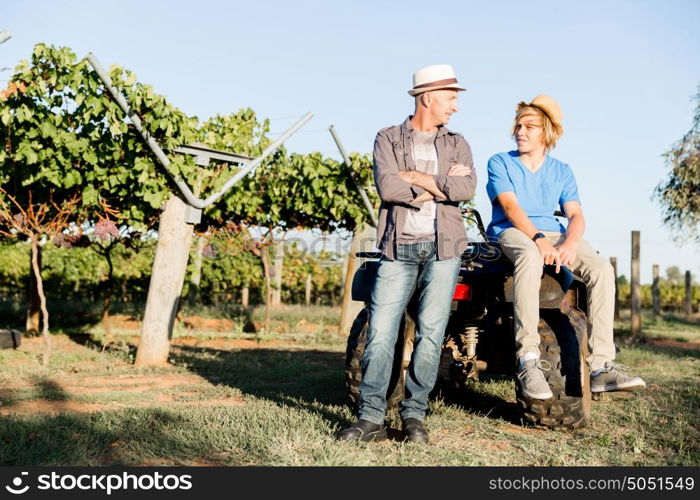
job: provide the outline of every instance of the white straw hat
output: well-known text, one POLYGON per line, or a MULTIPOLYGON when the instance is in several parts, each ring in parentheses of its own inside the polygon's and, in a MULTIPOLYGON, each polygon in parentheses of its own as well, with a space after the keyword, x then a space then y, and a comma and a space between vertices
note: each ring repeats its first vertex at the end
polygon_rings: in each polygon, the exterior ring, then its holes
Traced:
POLYGON ((413 75, 413 88, 407 92, 409 95, 414 96, 424 92, 441 89, 450 89, 460 91, 465 91, 466 89, 458 85, 454 71, 451 65, 445 64, 438 64, 425 67, 417 71, 413 75))

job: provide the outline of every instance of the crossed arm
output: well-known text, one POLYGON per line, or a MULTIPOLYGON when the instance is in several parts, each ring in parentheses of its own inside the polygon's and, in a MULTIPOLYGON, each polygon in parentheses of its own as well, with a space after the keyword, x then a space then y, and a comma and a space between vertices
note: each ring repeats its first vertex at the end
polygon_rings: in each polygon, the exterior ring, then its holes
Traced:
MULTIPOLYGON (((555 264, 557 273, 561 266, 571 266, 575 260, 578 243, 581 239, 585 230, 585 221, 580 203, 573 201, 564 203, 563 208, 568 220, 565 241, 555 247, 545 238, 538 239, 535 243, 544 259, 544 264, 555 264)), ((500 204, 505 214, 515 228, 520 229, 530 240, 539 231, 530 220, 525 211, 519 206, 515 192, 504 192, 498 195, 496 199, 500 204)))
MULTIPOLYGON (((425 192, 415 198, 412 203, 420 203, 438 198, 441 199, 446 199, 447 197, 438 187, 433 176, 429 174, 418 171, 400 171, 398 174, 400 178, 408 182, 425 190, 425 192)), ((465 176, 470 175, 472 171, 471 167, 460 164, 451 167, 447 174, 449 176, 465 176)))
POLYGON ((456 141, 455 157, 459 164, 452 166, 446 174, 432 175, 417 171, 404 171, 399 169, 398 158, 403 154, 403 149, 394 144, 386 131, 380 131, 375 140, 373 156, 374 160, 374 167, 373 172, 378 194, 384 202, 408 205, 418 208, 424 201, 433 200, 449 200, 454 202, 470 200, 473 196, 476 184, 476 173, 472 168, 472 157, 470 147, 463 138, 456 141))

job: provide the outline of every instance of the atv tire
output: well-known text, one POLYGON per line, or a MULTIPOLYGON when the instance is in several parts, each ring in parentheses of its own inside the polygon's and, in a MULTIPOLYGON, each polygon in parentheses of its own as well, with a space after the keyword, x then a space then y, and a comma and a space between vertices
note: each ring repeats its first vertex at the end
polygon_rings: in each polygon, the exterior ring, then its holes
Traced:
MULTIPOLYGON (((359 402, 360 393, 359 388, 362 378, 362 359, 365 348, 370 315, 369 308, 365 307, 358 315, 354 321, 348 338, 346 352, 345 375, 347 393, 351 406, 356 409, 359 402)), ((400 325, 394 355, 394 359, 390 381, 386 396, 387 404, 387 411, 397 408, 405 396, 405 388, 406 358, 410 359, 410 352, 406 354, 406 349, 412 349, 414 322, 406 315, 400 325)))
POLYGON ((22 335, 21 331, 15 330, 8 330, 0 329, 0 349, 17 349, 21 345, 22 335))
POLYGON ((576 309, 571 309, 565 314, 559 310, 551 309, 541 309, 538 328, 540 336, 540 359, 548 361, 551 365, 551 370, 544 372, 554 397, 547 400, 539 400, 525 397, 519 390, 519 384, 516 383, 516 399, 524 420, 532 424, 560 430, 576 429, 586 426, 590 420, 591 397, 588 365, 586 361, 587 351, 587 331, 585 315, 576 309))

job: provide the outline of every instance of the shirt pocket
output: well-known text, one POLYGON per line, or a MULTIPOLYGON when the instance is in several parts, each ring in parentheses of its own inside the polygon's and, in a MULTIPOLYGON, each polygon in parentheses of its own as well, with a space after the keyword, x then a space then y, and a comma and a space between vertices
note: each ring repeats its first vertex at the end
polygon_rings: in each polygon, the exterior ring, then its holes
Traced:
POLYGON ((400 141, 393 141, 392 144, 393 151, 398 164, 399 165, 403 165, 404 163, 404 158, 405 152, 403 147, 400 141))

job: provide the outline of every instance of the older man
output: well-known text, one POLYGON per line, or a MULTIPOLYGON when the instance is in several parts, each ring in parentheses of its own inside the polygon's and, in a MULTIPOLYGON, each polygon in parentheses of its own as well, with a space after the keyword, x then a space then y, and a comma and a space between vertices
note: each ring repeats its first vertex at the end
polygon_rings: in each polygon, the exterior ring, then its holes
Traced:
POLYGON ((370 321, 362 364, 363 379, 360 386, 359 417, 355 424, 339 433, 339 439, 351 441, 372 441, 386 438, 384 423, 387 393, 400 321, 411 298, 416 300, 416 335, 411 362, 406 375, 406 395, 400 409, 405 439, 412 442, 428 442, 428 432, 423 424, 429 394, 435 384, 442 342, 460 266, 460 257, 468 243, 458 203, 471 199, 475 190, 476 181, 470 147, 462 135, 449 131, 445 126, 457 108, 458 92, 466 89, 459 86, 452 67, 444 64, 425 67, 413 74, 413 88, 407 92, 415 99, 415 112, 401 124, 380 130, 374 143, 374 178, 381 201, 378 230, 379 249, 383 252, 370 304, 370 321))

